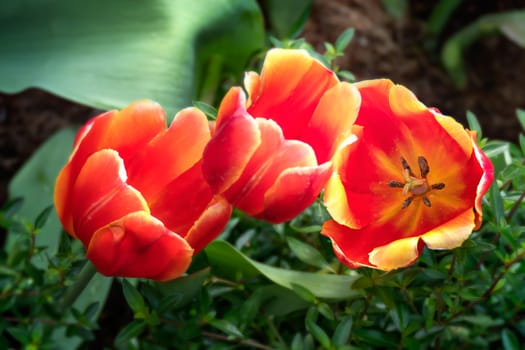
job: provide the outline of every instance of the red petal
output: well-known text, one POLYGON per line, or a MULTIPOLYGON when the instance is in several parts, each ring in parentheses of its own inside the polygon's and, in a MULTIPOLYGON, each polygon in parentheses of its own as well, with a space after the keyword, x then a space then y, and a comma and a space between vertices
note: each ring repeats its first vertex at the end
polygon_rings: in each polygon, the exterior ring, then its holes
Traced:
POLYGON ((201 168, 200 162, 165 186, 164 190, 153 200, 149 203, 152 215, 160 220, 171 230, 183 236, 195 223, 206 209, 213 197, 211 189, 204 179, 201 168))
POLYGON ((185 238, 190 245, 195 251, 195 254, 202 250, 203 248, 220 234, 227 224, 232 212, 232 207, 230 203, 220 196, 216 196, 208 205, 201 215, 188 232, 184 238, 185 238))
POLYGON ((133 156, 126 165, 129 178, 128 183, 139 190, 149 203, 163 190, 167 184, 200 161, 204 149, 210 138, 210 132, 206 116, 196 108, 187 108, 178 113, 168 129, 158 135, 145 146, 137 150, 137 154, 133 156))
POLYGON ((71 209, 76 236, 87 246, 94 232, 129 213, 148 209, 146 202, 139 192, 132 187, 126 184, 126 174, 123 162, 115 150, 101 150, 88 158, 81 170, 74 184, 71 194, 71 209))
POLYGON ((183 274, 188 268, 192 258, 193 250, 184 239, 170 231, 159 221, 145 212, 136 212, 128 215, 102 228, 95 233, 87 251, 87 256, 102 274, 112 276, 147 278, 161 281, 173 279, 183 274))

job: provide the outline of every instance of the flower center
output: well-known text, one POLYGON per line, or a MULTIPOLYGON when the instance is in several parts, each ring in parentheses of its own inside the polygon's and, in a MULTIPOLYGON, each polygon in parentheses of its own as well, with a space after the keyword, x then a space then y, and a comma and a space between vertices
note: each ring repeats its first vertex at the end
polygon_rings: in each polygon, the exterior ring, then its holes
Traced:
POLYGON ((408 196, 404 201, 402 205, 402 210, 411 204, 415 197, 420 197, 422 201, 427 207, 431 207, 431 202, 427 195, 431 190, 440 190, 445 187, 445 183, 428 184, 427 175, 429 174, 430 170, 427 160, 422 156, 418 156, 418 164, 420 172, 420 177, 417 177, 413 172, 410 166, 404 157, 401 157, 401 162, 403 170, 404 183, 395 180, 389 181, 388 186, 395 188, 403 188, 403 195, 408 196))

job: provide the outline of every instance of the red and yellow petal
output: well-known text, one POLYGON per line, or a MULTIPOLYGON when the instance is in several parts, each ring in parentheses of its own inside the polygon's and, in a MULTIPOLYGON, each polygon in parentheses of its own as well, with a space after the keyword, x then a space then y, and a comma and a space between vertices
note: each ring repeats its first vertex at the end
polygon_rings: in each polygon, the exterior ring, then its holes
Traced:
POLYGON ((138 189, 149 202, 163 191, 166 185, 200 161, 204 149, 210 138, 210 132, 206 116, 196 108, 186 108, 178 113, 173 120, 169 128, 158 135, 142 148, 136 150, 137 154, 132 156, 126 166, 129 178, 128 183, 138 189))
POLYGON ((314 202, 325 185, 332 171, 332 167, 330 163, 325 163, 320 166, 302 167, 294 167, 286 169, 280 174, 275 182, 266 192, 264 196, 264 210, 256 215, 257 217, 272 223, 281 223, 293 219, 314 202))
POLYGON ((87 250, 87 256, 101 273, 108 276, 114 276, 146 278, 162 281, 169 280, 180 276, 186 271, 192 260, 193 250, 184 239, 166 228, 161 221, 157 220, 146 212, 142 211, 129 214, 99 229, 93 236, 87 250))
POLYGON ((139 149, 146 144, 165 128, 165 117, 164 112, 159 105, 151 101, 143 100, 134 103, 120 111, 110 111, 93 118, 80 129, 76 136, 73 151, 68 162, 61 171, 56 181, 55 200, 58 215, 66 230, 73 234, 70 194, 75 179, 89 156, 97 151, 108 148, 117 150, 120 157, 126 160, 139 149))
POLYGON ((302 135, 298 139, 310 145, 311 145, 315 152, 319 164, 329 161, 341 142, 350 135, 351 128, 357 117, 361 100, 358 90, 352 85, 348 83, 339 83, 330 89, 321 97, 319 102, 306 129, 302 135))
POLYGON ((220 196, 215 196, 203 211, 198 219, 194 223, 192 227, 188 231, 184 237, 189 244, 194 250, 195 254, 202 250, 203 248, 220 234, 226 226, 232 213, 232 205, 225 199, 220 196))
POLYGON ((483 172, 481 179, 479 181, 476 192, 475 207, 475 230, 479 229, 481 225, 482 221, 482 199, 485 194, 489 189, 494 179, 494 167, 492 163, 485 153, 482 151, 476 143, 476 136, 475 132, 470 132, 471 139, 473 145, 474 155, 477 161, 483 172))
POLYGON ((406 267, 412 264, 417 260, 421 253, 423 248, 423 245, 419 237, 408 237, 394 241, 382 246, 377 247, 372 250, 369 255, 369 259, 370 263, 380 270, 389 271, 395 269, 406 267))
POLYGON ((205 178, 215 193, 222 193, 232 186, 243 174, 248 163, 259 146, 261 139, 260 132, 254 119, 246 113, 244 105, 245 101, 244 94, 240 88, 232 88, 225 97, 221 105, 213 138, 209 142, 204 151, 203 156, 203 171, 205 178), (229 114, 225 111, 232 112, 229 114))
MULTIPOLYGON (((253 161, 257 169, 244 184, 237 198, 233 203, 240 209, 251 215, 256 215, 264 210, 267 205, 268 197, 267 192, 276 182, 283 172, 291 168, 316 167, 317 164, 314 152, 310 146, 299 141, 287 140, 282 139, 282 135, 279 128, 274 122, 268 120, 260 119, 258 121, 263 135, 260 149, 266 148, 265 157, 261 157, 260 162, 253 161), (279 138, 279 135, 281 139, 279 143, 269 142, 264 142, 269 139, 273 141, 279 138), (266 137, 266 134, 271 132, 275 134, 266 137)), ((301 187, 305 185, 295 185, 301 187)), ((257 153, 261 153, 259 149, 257 153)))
POLYGON ((250 79, 247 87, 251 102, 248 108, 248 112, 255 117, 261 117, 276 121, 282 129, 286 139, 299 139, 307 126, 319 101, 326 91, 339 83, 335 74, 303 50, 272 49, 267 54, 259 80, 256 84, 250 79))
POLYGON ((421 237, 422 239, 429 248, 434 249, 451 249, 459 247, 470 235, 475 227, 474 216, 474 211, 470 208, 451 219, 452 220, 445 221, 440 225, 425 233, 421 237))
POLYGON ((131 212, 140 211, 149 211, 146 201, 138 191, 126 183, 126 173, 123 161, 115 150, 102 150, 95 153, 88 158, 81 170, 74 184, 70 194, 71 212, 74 229, 73 234, 77 237, 87 246, 94 232, 131 212))

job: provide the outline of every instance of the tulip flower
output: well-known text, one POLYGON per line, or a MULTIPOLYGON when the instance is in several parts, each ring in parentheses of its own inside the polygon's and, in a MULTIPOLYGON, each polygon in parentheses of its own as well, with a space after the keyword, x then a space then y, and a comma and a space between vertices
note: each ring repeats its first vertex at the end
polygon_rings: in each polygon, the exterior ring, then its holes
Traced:
POLYGON ((187 108, 178 113, 168 129, 164 112, 158 104, 147 100, 134 103, 120 111, 111 111, 95 117, 80 129, 74 143, 74 148, 69 160, 57 177, 54 197, 57 212, 63 226, 70 235, 80 240, 86 248, 88 257, 102 274, 115 276, 140 277, 158 280, 168 280, 179 276, 187 270, 193 256, 222 231, 231 214, 231 205, 221 197, 215 196, 203 178, 201 157, 205 146, 210 138, 210 129, 204 114, 195 108, 187 108))
POLYGON ((342 262, 351 267, 365 266, 386 270, 408 266, 416 261, 425 244, 429 249, 450 249, 460 246, 472 232, 480 227, 482 219, 481 200, 493 180, 493 167, 490 161, 475 143, 475 132, 466 130, 452 118, 442 115, 438 110, 426 107, 407 89, 388 80, 371 80, 356 84, 362 99, 360 111, 353 129, 355 138, 341 146, 335 161, 335 171, 327 184, 324 200, 332 219, 323 224, 322 233, 332 240, 335 253, 342 262))
POLYGON ((222 195, 235 206, 252 216, 274 223, 279 223, 292 219, 313 202, 325 185, 332 171, 331 159, 339 144, 346 138, 357 115, 359 96, 355 87, 349 83, 339 82, 335 74, 302 50, 271 49, 268 53, 263 64, 261 75, 251 72, 246 74, 245 82, 248 98, 240 87, 231 88, 221 102, 213 136, 206 148, 203 157, 203 173, 214 192, 222 195))

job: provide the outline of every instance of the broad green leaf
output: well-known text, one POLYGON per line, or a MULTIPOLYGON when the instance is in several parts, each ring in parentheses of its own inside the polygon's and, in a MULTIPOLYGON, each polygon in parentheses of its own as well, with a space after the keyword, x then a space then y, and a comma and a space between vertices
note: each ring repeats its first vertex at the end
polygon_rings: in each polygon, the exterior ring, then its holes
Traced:
POLYGON ((292 237, 288 237, 287 240, 288 245, 292 251, 297 257, 301 261, 309 265, 333 271, 331 267, 327 262, 319 251, 315 248, 310 245, 292 237))
POLYGON ((270 29, 274 35, 281 39, 292 38, 298 35, 302 30, 309 16, 312 4, 312 0, 289 0, 285 1, 279 0, 262 0, 260 3, 264 9, 270 26, 270 29))
POLYGON ((264 33, 261 13, 254 0, 221 0, 188 2, 184 0, 116 0, 108 1, 98 0, 86 1, 78 0, 62 1, 21 0, 4 2, 0 6, 0 46, 2 50, 0 57, 0 92, 15 93, 30 87, 39 87, 83 104, 105 109, 121 108, 138 99, 149 98, 159 102, 171 117, 178 109, 191 105, 192 100, 210 92, 198 90, 202 87, 216 88, 220 82, 203 82, 208 79, 217 80, 217 76, 208 76, 208 69, 219 69, 222 73, 240 75, 250 56, 262 48, 264 33))
MULTIPOLYGON (((73 129, 64 129, 54 135, 40 147, 16 174, 9 184, 8 190, 10 198, 22 198, 23 202, 16 215, 24 220, 33 221, 42 213, 53 204, 53 191, 56 177, 68 158, 75 134, 73 129)), ((36 236, 36 245, 47 247, 46 253, 50 256, 56 255, 60 236, 61 226, 56 214, 51 214, 40 228, 40 232, 36 236)), ((48 265, 42 253, 34 257, 34 263, 41 268, 48 265)), ((8 237, 6 250, 10 248, 14 242, 13 237, 8 237)))
POLYGON ((330 338, 329 337, 323 329, 314 322, 311 320, 306 319, 308 320, 305 320, 306 326, 308 330, 317 340, 325 349, 330 348, 331 342, 330 338))
POLYGON ((293 289, 293 285, 295 284, 307 289, 318 298, 335 299, 345 299, 355 297, 360 293, 352 288, 353 282, 359 278, 359 275, 340 275, 304 272, 278 268, 257 262, 245 256, 228 243, 224 241, 215 241, 204 248, 210 264, 217 274, 222 274, 234 279, 237 274, 241 273, 246 277, 256 276, 261 274, 275 283, 286 288, 293 289))
POLYGON ((353 323, 353 319, 352 315, 347 315, 349 316, 345 316, 337 326, 333 335, 332 339, 332 343, 336 346, 342 346, 347 343, 348 339, 350 336, 352 328, 353 323))
MULTIPOLYGON (((210 268, 206 268, 195 272, 189 275, 183 276, 173 280, 165 282, 156 282, 155 285, 165 296, 178 296, 178 299, 172 299, 175 303, 171 306, 181 307, 190 302, 200 291, 204 282, 208 277, 210 273, 210 268)), ((161 305, 168 308, 171 305, 161 305)))

